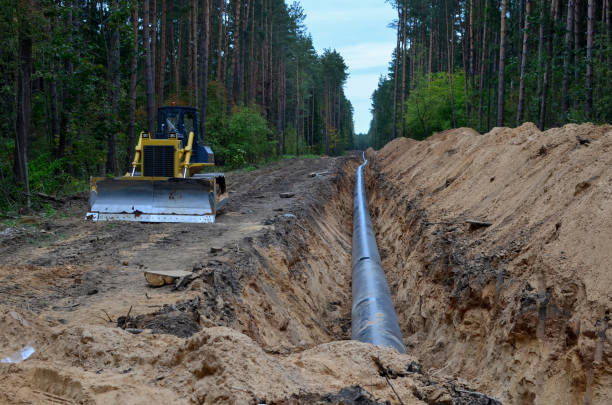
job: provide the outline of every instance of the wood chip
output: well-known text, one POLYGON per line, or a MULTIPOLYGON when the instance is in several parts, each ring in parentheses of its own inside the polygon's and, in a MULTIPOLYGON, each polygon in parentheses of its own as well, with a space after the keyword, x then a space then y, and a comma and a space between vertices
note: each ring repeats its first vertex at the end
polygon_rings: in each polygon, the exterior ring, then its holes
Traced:
POLYGON ((491 222, 482 221, 472 220, 466 220, 465 222, 471 226, 473 228, 488 227, 493 225, 493 223, 491 222))
POLYGON ((149 271, 151 270, 143 272, 148 283, 153 286, 158 287, 169 284, 174 284, 175 280, 184 277, 189 276, 193 273, 178 270, 158 271, 149 271))
POLYGON ((37 224, 39 220, 37 217, 31 216, 23 216, 18 220, 23 224, 37 224))
POLYGON ((309 177, 315 177, 324 175, 329 173, 329 171, 325 171, 321 172, 313 172, 309 174, 309 177))

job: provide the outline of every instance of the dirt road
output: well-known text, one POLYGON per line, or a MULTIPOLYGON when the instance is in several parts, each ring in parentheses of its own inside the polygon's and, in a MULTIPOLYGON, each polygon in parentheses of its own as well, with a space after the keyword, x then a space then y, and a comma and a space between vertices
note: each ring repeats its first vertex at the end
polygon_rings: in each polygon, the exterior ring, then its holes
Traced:
MULTIPOLYGON (((39 226, 19 227, 1 242, 0 288, 2 303, 42 313, 48 318, 66 324, 98 321, 103 325, 106 311, 114 320, 132 307, 131 316, 149 312, 163 305, 199 297, 216 300, 215 307, 223 307, 221 297, 232 296, 240 292, 245 279, 256 274, 260 259, 254 240, 259 238, 266 244, 276 237, 274 230, 279 225, 296 223, 298 215, 306 215, 309 206, 323 196, 344 160, 328 158, 284 161, 256 171, 229 173, 227 178, 231 199, 214 226, 201 224, 94 223, 82 220, 87 208, 85 200, 70 201, 68 207, 58 207, 67 218, 37 220, 39 226), (207 274, 187 291, 177 292, 169 288, 151 289, 144 281, 143 272, 149 270, 181 270, 207 274), (291 198, 280 198, 282 192, 296 194, 291 198), (199 285, 205 290, 202 297, 199 285)), ((227 326, 233 320, 229 310, 219 314, 214 311, 215 320, 227 326)))

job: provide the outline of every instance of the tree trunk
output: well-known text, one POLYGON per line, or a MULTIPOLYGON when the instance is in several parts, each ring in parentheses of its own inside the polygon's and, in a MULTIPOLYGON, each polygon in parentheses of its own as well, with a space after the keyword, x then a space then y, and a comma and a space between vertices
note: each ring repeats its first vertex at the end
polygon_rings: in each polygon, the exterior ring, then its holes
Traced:
POLYGON ((464 102, 465 106, 466 126, 470 126, 470 102, 468 86, 469 76, 469 61, 468 59, 469 47, 468 28, 469 30, 467 16, 464 16, 463 21, 461 21, 461 15, 460 18, 460 26, 463 25, 463 32, 461 36, 462 48, 462 61, 464 73, 464 102))
MULTIPOLYGON (((157 11, 157 0, 148 0, 152 1, 151 8, 151 13, 150 20, 152 28, 151 41, 151 65, 152 69, 153 87, 155 86, 156 70, 157 72, 156 66, 157 42, 157 26, 158 28, 157 19, 158 18, 157 11)), ((154 88, 154 99, 156 103, 156 91, 155 87, 154 88)), ((157 110, 158 105, 155 104, 155 113, 157 110)))
POLYGON ((331 88, 328 84, 327 90, 326 111, 325 110, 326 118, 326 130, 325 147, 325 151, 326 155, 329 155, 330 149, 330 139, 331 115, 330 117, 331 111, 331 88))
POLYGON ((28 210, 31 205, 30 196, 28 166, 28 137, 30 133, 31 124, 32 100, 32 88, 31 77, 33 68, 32 49, 32 40, 30 22, 30 9, 32 6, 30 1, 20 1, 21 14, 18 31, 19 40, 18 38, 19 65, 17 77, 17 102, 16 131, 14 161, 14 177, 16 181, 24 185, 28 210))
POLYGON ((191 4, 189 4, 189 13, 187 19, 186 35, 187 37, 186 43, 187 47, 187 77, 188 103, 193 106, 194 103, 194 68, 194 41, 193 37, 194 31, 192 30, 193 20, 193 5, 192 3, 196 0, 191 0, 191 4))
POLYGON ((475 102, 475 66, 474 50, 475 52, 474 35, 474 0, 470 0, 470 9, 469 32, 469 61, 470 83, 470 108, 474 110, 475 102))
MULTIPOLYGON (((120 131, 119 124, 119 116, 120 70, 120 49, 119 26, 117 22, 110 22, 113 25, 111 37, 111 47, 108 61, 110 80, 109 97, 111 105, 107 128, 109 132, 107 140, 107 151, 106 172, 117 175, 119 167, 117 156, 117 132, 120 131)), ((112 13, 119 13, 119 0, 113 0, 112 5, 112 13)))
POLYGON ((199 95, 198 56, 198 33, 197 29, 198 25, 198 0, 192 0, 192 24, 191 28, 192 32, 191 36, 192 42, 192 69, 193 97, 193 103, 194 107, 198 108, 199 100, 199 95))
POLYGON ((431 75, 433 68, 433 52, 434 32, 433 25, 434 17, 433 8, 433 4, 434 3, 430 4, 430 18, 431 16, 429 31, 429 46, 428 63, 428 67, 429 81, 431 81, 431 75))
POLYGON ((520 126, 523 120, 524 110, 525 79, 527 62, 529 21, 531 10, 531 0, 526 0, 525 18, 523 39, 520 76, 519 95, 517 111, 517 126, 520 126))
POLYGON ((266 97, 268 93, 266 88, 267 82, 266 83, 267 67, 267 54, 268 32, 267 28, 268 22, 268 15, 266 12, 266 4, 265 0, 263 0, 262 15, 262 26, 264 30, 263 42, 261 46, 261 103, 264 107, 265 115, 268 119, 270 114, 269 108, 269 104, 266 103, 266 97))
POLYGON ((542 93, 540 97, 540 106, 539 129, 543 131, 545 127, 546 123, 547 97, 551 74, 551 67, 553 56, 553 44, 555 36, 555 27, 558 20, 559 4, 559 0, 552 0, 551 5, 551 9, 553 17, 550 25, 551 27, 548 31, 547 56, 544 76, 542 86, 542 93))
MULTIPOLYGON (((491 108, 492 100, 491 93, 492 83, 491 79, 495 70, 495 62, 489 64, 487 70, 488 74, 487 75, 487 114, 486 131, 483 132, 488 132, 491 128, 491 118, 492 106, 491 108)), ((494 60, 495 52, 493 47, 490 47, 489 52, 489 60, 492 61, 494 60)), ((497 34, 494 36, 496 37, 493 43, 497 42, 497 34)))
POLYGON ((277 65, 278 69, 277 71, 276 90, 276 97, 277 101, 276 106, 277 110, 276 123, 277 137, 276 141, 277 143, 276 148, 277 156, 280 156, 283 148, 282 130, 281 107, 282 109, 281 90, 281 66, 280 61, 277 61, 277 65))
MULTIPOLYGON (((217 53, 217 69, 216 80, 219 85, 217 88, 217 92, 219 91, 220 87, 223 83, 222 74, 222 59, 226 55, 222 55, 223 49, 223 39, 224 37, 223 33, 224 21, 224 12, 225 0, 220 0, 220 8, 219 19, 217 53)), ((219 94, 216 95, 219 97, 219 94)))
POLYGON ((343 128, 342 113, 342 106, 341 87, 340 83, 337 88, 337 112, 336 110, 337 116, 337 130, 338 136, 339 141, 342 141, 342 135, 344 127, 343 128))
POLYGON ((401 136, 405 138, 405 127, 404 110, 405 106, 406 86, 406 66, 407 40, 406 35, 407 27, 406 29, 407 21, 407 11, 404 7, 402 14, 403 21, 402 28, 402 43, 403 41, 402 50, 402 76, 401 99, 400 109, 401 129, 401 136))
POLYGON ((575 0, 569 0, 568 2, 566 26, 565 39, 564 66, 562 84, 562 121, 567 123, 569 107, 569 85, 570 65, 573 31, 573 22, 575 0))
POLYGON ((586 113, 587 119, 592 119, 593 115, 593 45, 594 23, 595 17, 594 13, 595 5, 595 0, 588 0, 588 17, 587 36, 586 63, 587 61, 586 70, 586 113))
POLYGON ((132 4, 132 28, 134 37, 132 47, 132 55, 130 67, 129 107, 129 118, 127 136, 128 134, 128 141, 125 165, 129 170, 131 160, 131 156, 134 150, 135 128, 136 97, 137 85, 138 55, 139 46, 138 37, 138 24, 139 20, 138 15, 138 2, 134 1, 132 4))
POLYGON ((202 85, 201 93, 202 97, 201 102, 201 138, 203 142, 205 142, 206 136, 207 102, 207 96, 209 59, 211 36, 211 20, 210 16, 211 14, 212 0, 203 0, 202 5, 202 11, 201 44, 201 54, 202 66, 200 70, 202 77, 201 83, 202 85))
POLYGON ((296 88, 295 113, 294 122, 295 120, 296 144, 296 155, 299 156, 299 121, 300 103, 299 80, 299 58, 300 57, 296 56, 296 80, 295 84, 296 88))
POLYGON ((281 112, 280 114, 281 118, 282 140, 282 144, 283 154, 286 154, 286 130, 285 119, 286 113, 285 115, 286 107, 286 69, 285 62, 283 59, 281 62, 281 72, 282 70, 281 79, 281 98, 282 102, 281 107, 281 112))
MULTIPOLYGON (((56 153, 56 157, 60 158, 64 156, 66 147, 68 142, 67 136, 68 134, 68 127, 70 120, 71 111, 74 104, 73 89, 71 81, 64 81, 63 85, 63 89, 61 97, 60 126, 59 137, 59 141, 56 153)), ((67 44, 72 47, 73 14, 72 9, 74 6, 74 0, 69 2, 69 8, 65 24, 65 28, 67 32, 67 44)), ((74 71, 74 64, 71 58, 64 62, 66 72, 69 78, 71 77, 74 71)))
MULTIPOLYGON (((232 57, 230 71, 230 76, 228 82, 228 94, 227 107, 228 113, 231 112, 232 105, 234 104, 236 84, 237 65, 239 57, 239 39, 237 36, 240 29, 239 13, 240 11, 240 0, 235 0, 235 10, 234 15, 235 17, 233 33, 234 35, 234 44, 232 52, 232 57)), ((231 2, 230 5, 231 8, 231 2)), ((229 18, 228 21, 229 24, 229 18)))
POLYGON ((445 0, 446 17, 447 31, 447 54, 449 82, 451 110, 452 112, 452 122, 453 128, 457 128, 454 100, 453 78, 454 58, 454 14, 450 18, 450 30, 449 27, 449 19, 448 4, 448 0, 445 0))
POLYGON ((254 43, 255 35, 255 7, 251 5, 251 15, 250 19, 251 23, 250 39, 249 52, 249 82, 247 88, 247 98, 246 102, 249 104, 254 102, 255 94, 256 90, 257 76, 257 68, 258 64, 256 58, 254 43))
POLYGON ((504 118, 505 85, 505 72, 506 50, 506 22, 507 0, 502 0, 500 30, 500 42, 499 65, 498 88, 497 118, 497 126, 499 127, 503 126, 504 118))
MULTIPOLYGON (((579 80, 580 71, 579 58, 581 52, 579 39, 580 29, 580 0, 575 0, 574 13, 573 36, 574 34, 574 64, 573 66, 575 81, 579 80)), ((574 100, 574 105, 576 104, 574 100)))
MULTIPOLYGON (((606 6, 604 9, 604 13, 603 13, 606 17, 605 25, 606 29, 606 37, 608 41, 608 43, 612 43, 612 18, 610 15, 610 1, 612 1, 612 0, 606 0, 606 6)), ((612 55, 609 51, 608 54, 608 69, 612 70, 612 55)))
POLYGON ((398 17, 397 38, 397 42, 395 56, 394 82, 393 113, 393 139, 397 138, 397 117, 398 85, 399 67, 401 38, 400 32, 401 20, 401 10, 398 4, 398 17))
POLYGON ((175 45, 174 56, 174 78, 175 102, 179 101, 181 85, 180 79, 180 75, 181 57, 182 53, 181 51, 183 42, 181 33, 182 29, 182 24, 177 20, 177 25, 175 30, 172 31, 176 33, 176 39, 173 41, 175 45))
POLYGON ((545 69, 544 53, 545 33, 545 28, 547 21, 546 17, 547 11, 546 4, 546 0, 540 0, 539 30, 538 47, 538 58, 537 87, 538 103, 541 103, 542 91, 542 80, 539 78, 543 76, 545 69))
POLYGON ((241 28, 241 1, 237 0, 235 3, 235 15, 234 38, 234 45, 232 55, 232 79, 230 83, 230 98, 229 103, 234 102, 240 105, 240 94, 236 92, 240 89, 240 81, 239 72, 241 49, 241 34, 240 36, 241 28))
POLYGON ((156 70, 156 82, 157 106, 163 106, 165 101, 165 79, 167 55, 167 4, 166 0, 162 0, 161 6, 162 10, 160 40, 160 51, 158 54, 158 62, 156 70))
POLYGON ((479 84, 479 130, 483 133, 485 132, 483 126, 483 92, 485 76, 485 67, 488 63, 486 58, 487 44, 487 33, 488 11, 488 0, 485 0, 484 5, 484 22, 482 42, 482 51, 480 67, 479 84))
POLYGON ((144 0, 143 5, 143 20, 145 55, 145 78, 147 113, 147 127, 149 133, 153 134, 155 130, 155 99, 154 88, 153 73, 150 34, 149 17, 150 13, 149 6, 149 0, 144 0))
POLYGON ((57 70, 56 63, 52 61, 51 69, 53 76, 49 84, 50 88, 50 95, 51 103, 50 101, 51 113, 51 137, 50 141, 51 145, 55 145, 55 141, 59 135, 60 131, 59 112, 58 102, 57 85, 57 70))
POLYGON ((241 26, 240 35, 242 45, 241 48, 241 54, 239 67, 238 82, 238 87, 239 99, 243 101, 243 102, 247 100, 247 97, 245 91, 245 62, 247 54, 248 49, 246 40, 247 38, 247 33, 250 15, 250 9, 252 6, 252 1, 247 1, 246 7, 244 11, 243 22, 241 26))
MULTIPOLYGON (((232 79, 231 69, 229 69, 229 78, 227 77, 228 71, 227 65, 230 61, 229 48, 229 41, 230 43, 229 34, 230 29, 229 24, 230 20, 229 15, 231 11, 231 2, 226 10, 225 21, 226 27, 224 31, 223 54, 224 55, 223 60, 221 73, 221 77, 222 83, 226 88, 230 88, 231 83, 232 79)), ((231 94, 228 94, 228 105, 230 106, 228 113, 231 112, 231 101, 229 101, 231 98, 231 94)))

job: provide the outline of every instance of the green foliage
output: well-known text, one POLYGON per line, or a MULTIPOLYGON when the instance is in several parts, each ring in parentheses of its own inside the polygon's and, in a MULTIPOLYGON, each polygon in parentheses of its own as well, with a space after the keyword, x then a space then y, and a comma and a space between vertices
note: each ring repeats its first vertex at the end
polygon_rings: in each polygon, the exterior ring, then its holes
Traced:
POLYGON ((20 197, 20 186, 14 183, 13 176, 12 165, 13 161, 14 141, 13 139, 4 139, 0 138, 0 212, 5 212, 14 208, 15 204, 22 201, 20 197))
POLYGON ((368 133, 369 134, 355 134, 353 139, 354 149, 359 150, 366 150, 369 146, 373 144, 371 137, 372 136, 368 133))
POLYGON ((279 159, 280 160, 287 160, 299 158, 308 159, 319 158, 322 156, 314 154, 309 154, 295 155, 289 154, 287 155, 281 155, 279 159))
MULTIPOLYGON (((61 195, 87 189, 88 177, 105 175, 106 169, 116 166, 108 149, 116 138, 116 154, 120 172, 126 170, 134 153, 128 138, 128 129, 133 123, 136 135, 147 125, 144 36, 142 23, 134 33, 131 18, 132 7, 137 6, 142 19, 142 3, 131 1, 106 2, 57 2, 23 3, 0 0, 0 110, 4 113, 0 125, 0 211, 13 210, 25 205, 24 185, 13 180, 14 144, 17 113, 17 79, 21 63, 18 50, 20 37, 25 31, 32 40, 32 112, 28 146, 29 171, 33 209, 44 209, 35 193, 61 195), (136 122, 130 121, 132 57, 136 61, 136 122), (119 36, 119 60, 111 45, 117 32, 119 36), (119 67, 118 75, 113 74, 115 64, 119 67)), ((205 141, 214 150, 217 163, 232 168, 254 168, 256 164, 279 158, 281 154, 319 153, 340 154, 352 144, 352 106, 344 94, 343 85, 347 77, 347 67, 341 55, 334 50, 326 50, 323 55, 318 55, 304 23, 306 14, 298 2, 288 3, 281 0, 257 1, 249 3, 254 15, 269 15, 274 37, 264 40, 262 27, 251 24, 241 37, 233 34, 238 10, 233 2, 220 19, 218 6, 212 8, 212 34, 217 35, 220 20, 229 38, 220 50, 217 40, 210 42, 205 141), (240 39, 243 50, 253 43, 255 54, 261 54, 263 47, 274 52, 275 58, 246 59, 240 67, 243 81, 238 86, 232 51, 240 39), (268 63, 274 63, 273 76, 258 74, 271 68, 268 63)), ((185 27, 192 9, 176 2, 169 2, 167 8, 166 43, 163 90, 164 104, 174 101, 179 105, 199 105, 188 67, 193 62, 183 45, 191 35, 185 27)), ((160 37, 163 22, 151 22, 160 37)), ((161 44, 158 40, 156 52, 161 53, 161 44)), ((198 17, 197 30, 203 27, 198 17)), ((198 67, 199 74, 203 69, 200 60, 198 67)))
MULTIPOLYGON (((75 177, 71 172, 71 163, 67 157, 56 159, 48 151, 40 154, 28 162, 30 185, 33 207, 37 209, 42 209, 49 214, 48 207, 37 198, 37 193, 59 196, 68 195, 87 190, 89 184, 85 178, 75 177)), ((0 212, 8 212, 25 203, 25 196, 20 185, 14 183, 13 179, 11 161, 7 156, 12 154, 14 146, 13 141, 1 143, 0 160, 0 212)))
POLYGON ((49 152, 46 152, 29 161, 30 185, 32 192, 40 192, 53 195, 67 195, 86 190, 88 186, 86 179, 80 178, 75 178, 71 173, 70 163, 67 158, 61 158, 57 159, 53 158, 49 152))
POLYGON ((218 162, 234 169, 254 163, 271 154, 274 143, 269 140, 272 132, 263 116, 254 107, 242 107, 231 115, 227 121, 227 128, 224 127, 223 123, 214 112, 214 103, 213 106, 213 114, 209 114, 215 126, 209 126, 208 142, 212 145, 218 162))
MULTIPOLYGON (((545 129, 571 123, 591 122, 599 124, 612 122, 612 32, 602 2, 564 2, 553 12, 554 2, 532 2, 529 24, 525 30, 526 5, 524 1, 508 0, 505 18, 504 83, 499 83, 501 33, 500 2, 448 2, 390 1, 399 14, 407 16, 405 28, 401 19, 393 23, 402 41, 393 53, 387 76, 381 77, 377 88, 372 95, 372 119, 367 141, 377 149, 397 136, 407 136, 422 139, 436 132, 458 126, 471 126, 484 134, 497 125, 497 115, 503 116, 500 125, 513 127, 529 121, 545 129), (455 119, 453 124, 447 75, 450 66, 453 72, 455 119), (498 90, 504 88, 503 114, 498 114, 498 90), (589 97, 587 72, 592 66, 592 101, 589 97), (524 75, 521 80, 523 44, 527 44, 524 75), (524 90, 520 118, 518 113, 521 84, 524 90), (579 16, 569 28, 568 12, 579 16), (594 42, 589 50, 588 32, 591 28, 594 42), (573 31, 573 35, 566 35, 568 30, 573 31), (464 72, 471 76, 465 80, 464 72), (586 17, 593 12, 592 20, 586 17)), ((366 139, 357 136, 353 140, 362 148, 366 139)))
POLYGON ((243 150, 246 162, 253 163, 261 156, 264 156, 270 153, 274 144, 267 139, 271 134, 266 121, 259 112, 252 108, 248 107, 244 107, 231 116, 229 122, 229 130, 231 137, 229 147, 243 150))
MULTIPOLYGON (((449 74, 440 72, 417 79, 416 88, 412 90, 406 103, 405 114, 405 123, 408 136, 415 139, 424 139, 432 134, 452 127, 452 117, 449 74)), ((465 101, 465 95, 463 87, 464 72, 456 72, 453 76, 453 90, 456 120, 459 127, 465 125, 465 111, 462 107, 465 101)))

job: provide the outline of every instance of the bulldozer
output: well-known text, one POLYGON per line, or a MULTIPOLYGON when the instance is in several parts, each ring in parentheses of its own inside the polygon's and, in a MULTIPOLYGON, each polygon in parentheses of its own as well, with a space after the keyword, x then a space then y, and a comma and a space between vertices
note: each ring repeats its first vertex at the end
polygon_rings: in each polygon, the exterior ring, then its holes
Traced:
POLYGON ((130 171, 123 176, 115 178, 99 177, 91 178, 89 208, 87 219, 94 221, 125 221, 148 222, 193 223, 214 223, 217 213, 224 205, 228 198, 224 173, 199 173, 206 167, 214 166, 214 154, 210 147, 204 145, 199 136, 199 116, 196 108, 184 106, 165 106, 158 109, 157 125, 155 133, 141 132, 139 137, 130 171))

